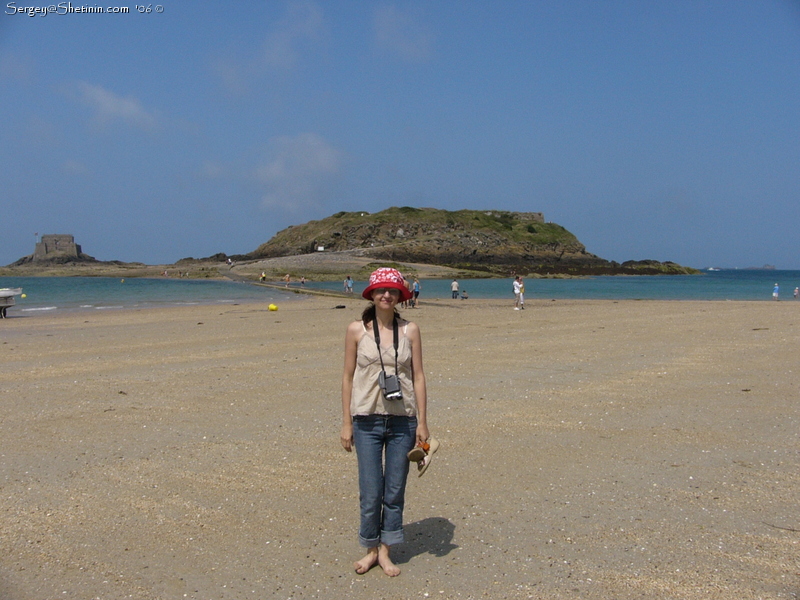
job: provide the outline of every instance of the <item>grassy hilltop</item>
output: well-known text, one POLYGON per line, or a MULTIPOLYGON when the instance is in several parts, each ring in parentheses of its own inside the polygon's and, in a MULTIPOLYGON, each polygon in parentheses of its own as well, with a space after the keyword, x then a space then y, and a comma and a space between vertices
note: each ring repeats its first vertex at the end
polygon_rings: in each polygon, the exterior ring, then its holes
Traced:
POLYGON ((542 214, 491 210, 469 210, 449 211, 431 208, 393 207, 374 214, 363 212, 340 212, 324 219, 290 227, 279 232, 271 239, 243 258, 260 259, 316 253, 321 246, 325 252, 357 251, 365 257, 396 262, 444 265, 452 268, 501 274, 506 274, 511 270, 526 273, 582 275, 587 274, 652 274, 693 272, 674 263, 660 263, 656 261, 631 261, 621 264, 608 261, 586 251, 585 246, 570 232, 560 225, 545 222, 542 214))

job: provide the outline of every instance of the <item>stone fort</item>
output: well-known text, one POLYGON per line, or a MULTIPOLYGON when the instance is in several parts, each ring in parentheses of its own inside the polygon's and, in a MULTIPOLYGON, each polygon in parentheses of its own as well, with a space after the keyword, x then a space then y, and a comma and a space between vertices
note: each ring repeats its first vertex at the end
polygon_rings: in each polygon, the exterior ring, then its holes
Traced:
POLYGON ((41 236, 41 241, 36 244, 33 259, 34 262, 38 261, 49 260, 58 257, 71 257, 78 258, 82 253, 81 246, 75 243, 73 235, 61 234, 48 234, 41 236))

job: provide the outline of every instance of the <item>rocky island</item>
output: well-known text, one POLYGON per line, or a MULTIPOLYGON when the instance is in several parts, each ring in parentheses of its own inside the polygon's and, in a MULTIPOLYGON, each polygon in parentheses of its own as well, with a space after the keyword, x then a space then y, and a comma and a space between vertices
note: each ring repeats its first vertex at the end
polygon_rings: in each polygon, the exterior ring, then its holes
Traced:
POLYGON ((221 253, 205 258, 184 258, 171 265, 148 265, 115 261, 99 261, 83 253, 71 235, 44 235, 33 255, 24 257, 2 270, 5 275, 38 275, 153 276, 167 273, 196 278, 223 277, 257 279, 263 272, 268 279, 277 279, 288 273, 294 277, 302 275, 319 280, 336 280, 347 274, 357 277, 367 274, 378 264, 392 263, 403 271, 427 277, 497 277, 517 273, 530 276, 559 277, 598 275, 650 275, 699 273, 694 269, 669 262, 650 260, 618 262, 607 260, 590 253, 577 237, 561 225, 546 221, 541 212, 513 212, 498 210, 466 210, 450 211, 432 208, 394 207, 375 213, 361 211, 337 213, 326 218, 288 227, 248 254, 232 255, 221 253))
POLYGON ((235 257, 239 262, 301 255, 347 253, 380 261, 442 266, 481 276, 505 276, 512 272, 539 275, 688 274, 698 272, 674 263, 649 260, 619 263, 606 260, 588 252, 576 236, 559 224, 546 222, 543 213, 469 210, 450 211, 430 208, 395 207, 373 214, 361 211, 337 213, 324 219, 286 228, 250 254, 235 257))

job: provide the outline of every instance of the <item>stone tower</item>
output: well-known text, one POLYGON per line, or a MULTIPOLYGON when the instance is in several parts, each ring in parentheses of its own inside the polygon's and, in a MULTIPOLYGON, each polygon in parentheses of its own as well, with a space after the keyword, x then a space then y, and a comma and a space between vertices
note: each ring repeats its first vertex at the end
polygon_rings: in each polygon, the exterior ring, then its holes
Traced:
POLYGON ((81 246, 76 244, 73 235, 59 234, 48 234, 41 237, 41 242, 36 244, 33 259, 34 262, 48 260, 61 257, 78 258, 82 254, 81 246))

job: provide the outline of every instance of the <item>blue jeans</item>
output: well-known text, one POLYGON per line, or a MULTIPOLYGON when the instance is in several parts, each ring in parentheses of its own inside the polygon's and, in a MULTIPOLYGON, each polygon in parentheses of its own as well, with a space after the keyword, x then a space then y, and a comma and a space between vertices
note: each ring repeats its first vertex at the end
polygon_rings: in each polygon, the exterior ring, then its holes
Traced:
POLYGON ((406 455, 415 446, 417 422, 416 417, 381 415, 353 416, 353 433, 358 462, 361 519, 359 531, 359 543, 366 548, 377 547, 381 542, 390 546, 404 541, 403 526, 404 495, 409 468, 409 462, 406 455))

